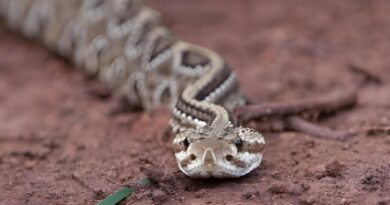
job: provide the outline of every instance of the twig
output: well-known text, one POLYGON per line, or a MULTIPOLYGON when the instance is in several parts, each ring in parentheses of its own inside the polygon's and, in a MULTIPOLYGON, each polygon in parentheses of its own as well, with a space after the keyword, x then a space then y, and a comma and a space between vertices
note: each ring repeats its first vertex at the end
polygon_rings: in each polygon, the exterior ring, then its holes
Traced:
POLYGON ((333 111, 352 106, 357 102, 357 93, 353 91, 341 92, 339 91, 323 97, 290 103, 268 103, 244 106, 237 109, 236 113, 239 119, 243 122, 247 122, 258 119, 265 118, 280 117, 286 124, 287 128, 309 134, 321 138, 340 140, 343 140, 355 134, 349 132, 332 130, 310 122, 296 115, 304 113, 316 112, 320 113, 333 111))
POLYGON ((235 112, 241 122, 246 122, 266 117, 273 117, 277 116, 284 117, 291 115, 295 115, 307 112, 312 112, 316 111, 323 112, 328 112, 348 107, 356 104, 357 98, 357 94, 353 91, 342 92, 338 91, 327 96, 317 98, 294 102, 288 103, 266 103, 250 105, 245 106, 237 108, 235 112))
POLYGON ((295 116, 291 116, 286 118, 287 126, 288 128, 321 138, 337 140, 344 140, 354 135, 355 133, 344 131, 339 131, 333 130, 305 120, 303 118, 295 116))
POLYGON ((365 133, 369 136, 375 136, 379 135, 390 136, 390 126, 378 126, 374 127, 370 127, 366 128, 363 129, 365 133))
POLYGON ((358 66, 352 64, 350 65, 349 66, 349 70, 354 73, 360 75, 364 78, 364 83, 371 82, 375 84, 381 84, 382 82, 382 80, 377 76, 362 68, 358 66))

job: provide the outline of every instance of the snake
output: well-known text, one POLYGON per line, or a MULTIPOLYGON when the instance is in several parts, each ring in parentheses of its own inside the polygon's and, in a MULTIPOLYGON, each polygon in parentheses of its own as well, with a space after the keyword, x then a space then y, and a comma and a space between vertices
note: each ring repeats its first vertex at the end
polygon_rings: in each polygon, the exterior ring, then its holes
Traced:
POLYGON ((254 129, 243 127, 232 113, 236 107, 244 105, 246 100, 236 75, 228 64, 220 55, 209 49, 176 38, 167 27, 163 25, 161 15, 140 0, 0 0, 0 16, 10 29, 20 33, 27 38, 41 43, 50 51, 73 63, 87 75, 95 78, 115 93, 126 98, 129 105, 138 105, 148 111, 161 104, 169 106, 171 113, 170 125, 173 137, 172 147, 179 169, 186 175, 192 178, 237 178, 247 174, 258 167, 262 161, 265 142, 263 135, 254 129))

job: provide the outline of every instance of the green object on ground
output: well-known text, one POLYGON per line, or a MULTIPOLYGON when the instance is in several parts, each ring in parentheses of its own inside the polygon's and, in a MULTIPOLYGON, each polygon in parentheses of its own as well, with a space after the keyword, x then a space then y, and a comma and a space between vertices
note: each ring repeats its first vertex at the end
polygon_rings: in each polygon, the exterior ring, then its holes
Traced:
MULTIPOLYGON (((123 187, 123 188, 116 192, 110 195, 96 205, 115 205, 129 196, 134 193, 135 189, 130 187, 123 187)), ((145 179, 140 179, 137 183, 136 187, 140 187, 145 186, 150 184, 152 182, 147 178, 143 178, 145 179)))
POLYGON ((97 204, 98 205, 115 205, 126 198, 134 192, 134 188, 124 187, 123 188, 116 192, 110 195, 104 199, 104 200, 97 204))

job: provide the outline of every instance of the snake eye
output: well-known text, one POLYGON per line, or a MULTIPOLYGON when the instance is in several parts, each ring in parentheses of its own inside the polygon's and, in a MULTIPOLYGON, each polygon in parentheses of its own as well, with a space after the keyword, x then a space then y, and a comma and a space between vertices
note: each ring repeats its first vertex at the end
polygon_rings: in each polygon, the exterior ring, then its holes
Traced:
POLYGON ((231 155, 227 155, 226 158, 227 161, 232 161, 233 160, 233 156, 231 155))
POLYGON ((237 148, 237 150, 240 150, 243 144, 242 139, 240 138, 236 138, 234 141, 234 143, 237 148))
POLYGON ((187 137, 183 142, 184 145, 186 150, 187 150, 190 144, 190 141, 187 137))

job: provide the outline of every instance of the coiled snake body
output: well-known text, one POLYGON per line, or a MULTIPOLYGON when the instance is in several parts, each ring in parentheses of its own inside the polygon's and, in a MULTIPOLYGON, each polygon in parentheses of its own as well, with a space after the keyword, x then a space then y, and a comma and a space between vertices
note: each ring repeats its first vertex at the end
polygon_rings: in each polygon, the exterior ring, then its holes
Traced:
POLYGON ((244 176, 260 164, 265 141, 261 134, 253 130, 239 126, 230 113, 237 105, 242 105, 245 101, 234 73, 219 55, 205 48, 175 39, 166 28, 161 25, 159 14, 137 0, 0 0, 0 13, 10 27, 22 33, 27 37, 41 41, 47 48, 74 62, 78 66, 84 68, 88 75, 95 76, 114 91, 125 95, 130 103, 142 105, 147 110, 161 103, 169 104, 172 109, 172 118, 170 123, 174 134, 173 148, 179 167, 186 175, 196 178, 218 177, 223 178, 244 176))

